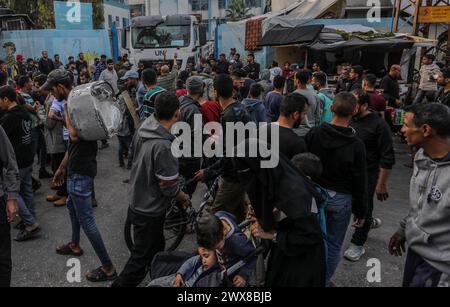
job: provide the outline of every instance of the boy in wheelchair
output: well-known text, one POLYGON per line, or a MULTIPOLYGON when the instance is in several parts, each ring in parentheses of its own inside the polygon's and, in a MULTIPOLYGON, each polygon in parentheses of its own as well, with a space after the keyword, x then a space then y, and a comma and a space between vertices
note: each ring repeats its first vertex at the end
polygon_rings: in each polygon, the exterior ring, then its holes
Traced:
MULTIPOLYGON (((215 214, 204 213, 198 220, 196 227, 198 250, 199 255, 193 257, 186 260, 186 254, 179 263, 183 263, 176 271, 176 273, 154 279, 149 285, 149 287, 222 287, 230 286, 239 287, 244 287, 248 285, 248 281, 256 265, 256 257, 247 258, 256 250, 253 244, 239 228, 233 215, 226 212, 218 212, 215 214), (229 276, 226 269, 232 267, 245 259, 240 268, 229 276)), ((161 262, 165 262, 168 258, 161 254, 156 256, 152 268, 158 265, 164 265, 157 260, 161 258, 161 262)))

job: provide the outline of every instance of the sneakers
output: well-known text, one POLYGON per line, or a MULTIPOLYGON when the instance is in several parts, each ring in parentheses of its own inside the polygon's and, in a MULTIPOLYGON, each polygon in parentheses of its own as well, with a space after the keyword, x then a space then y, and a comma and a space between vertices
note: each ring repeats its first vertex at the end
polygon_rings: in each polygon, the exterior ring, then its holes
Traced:
POLYGON ((60 198, 57 202, 56 200, 54 203, 54 206, 57 207, 62 207, 66 206, 66 204, 67 198, 65 197, 60 198))
POLYGON ((377 218, 373 218, 372 224, 371 225, 371 229, 377 229, 381 227, 382 223, 381 219, 377 218))
POLYGON ((355 262, 359 261, 360 259, 365 253, 366 252, 363 246, 359 246, 352 244, 351 244, 349 248, 347 250, 344 255, 345 258, 350 261, 355 262))

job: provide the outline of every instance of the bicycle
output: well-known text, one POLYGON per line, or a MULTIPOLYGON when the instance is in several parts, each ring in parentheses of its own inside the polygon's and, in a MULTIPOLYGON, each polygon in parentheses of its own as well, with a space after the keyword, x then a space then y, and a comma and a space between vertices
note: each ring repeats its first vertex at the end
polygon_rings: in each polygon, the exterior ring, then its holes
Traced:
MULTIPOLYGON (((164 226, 165 248, 166 251, 172 251, 176 250, 183 240, 186 234, 188 229, 193 229, 197 220, 206 208, 212 205, 214 201, 218 187, 220 178, 217 178, 205 194, 198 210, 192 207, 192 206, 186 209, 181 206, 176 200, 172 200, 166 213, 166 217, 164 226)), ((134 246, 133 235, 133 226, 130 220, 127 218, 125 225, 125 240, 128 248, 131 252, 134 246)), ((182 186, 187 186, 196 179, 191 179, 182 186)))

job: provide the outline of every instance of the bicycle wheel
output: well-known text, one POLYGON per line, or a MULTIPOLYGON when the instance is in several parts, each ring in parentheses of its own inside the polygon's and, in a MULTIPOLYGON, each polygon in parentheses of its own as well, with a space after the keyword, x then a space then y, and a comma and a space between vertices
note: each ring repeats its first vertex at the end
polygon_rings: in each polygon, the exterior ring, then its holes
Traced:
POLYGON ((176 250, 182 241, 186 233, 186 229, 189 222, 186 211, 177 204, 173 204, 169 209, 166 214, 166 218, 164 226, 165 248, 166 251, 172 251, 176 250))

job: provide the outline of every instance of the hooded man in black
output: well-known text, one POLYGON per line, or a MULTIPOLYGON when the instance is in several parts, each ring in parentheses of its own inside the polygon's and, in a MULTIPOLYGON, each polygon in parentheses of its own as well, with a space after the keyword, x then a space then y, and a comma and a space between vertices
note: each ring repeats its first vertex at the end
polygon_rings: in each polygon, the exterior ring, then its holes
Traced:
POLYGON ((388 179, 392 168, 395 163, 395 155, 390 127, 377 113, 369 111, 370 95, 358 90, 354 94, 358 101, 357 112, 351 124, 356 131, 358 137, 364 142, 367 156, 368 182, 368 209, 364 226, 354 231, 351 245, 344 255, 347 260, 354 261, 358 261, 365 252, 364 245, 366 243, 370 229, 374 229, 381 226, 381 220, 372 218, 374 203, 373 199, 376 192, 379 201, 385 201, 389 196, 387 188, 388 179))
POLYGON ((255 220, 252 226, 252 231, 255 236, 273 242, 267 270, 266 287, 321 287, 325 286, 326 263, 324 242, 317 214, 317 204, 323 203, 322 197, 315 189, 313 185, 282 153, 279 157, 279 164, 272 168, 261 168, 261 157, 250 158, 249 149, 260 145, 256 139, 248 139, 238 146, 239 152, 246 152, 245 157, 238 157, 233 159, 233 164, 239 176, 240 182, 244 186, 255 212, 255 220), (243 150, 241 146, 246 146, 243 150))
POLYGON ((321 126, 312 129, 305 138, 309 151, 320 158, 324 169, 323 174, 317 178, 317 183, 327 190, 329 195, 329 202, 327 208, 328 247, 327 284, 331 285, 331 279, 341 259, 342 246, 352 213, 353 212, 356 221, 352 227, 358 228, 363 227, 367 209, 367 177, 366 154, 363 142, 357 138, 355 130, 349 126, 350 122, 355 111, 357 102, 355 97, 351 93, 343 92, 337 95, 331 108, 334 116, 331 124, 325 123, 321 126))

